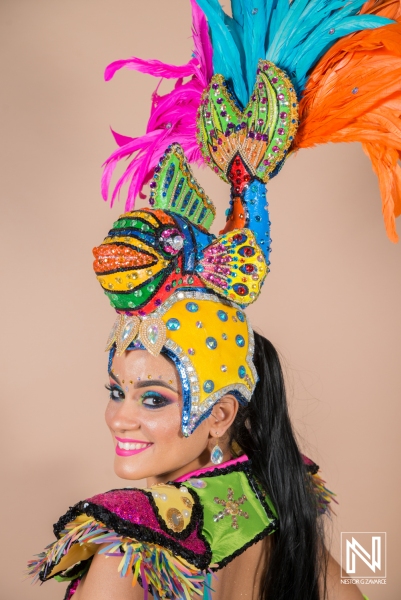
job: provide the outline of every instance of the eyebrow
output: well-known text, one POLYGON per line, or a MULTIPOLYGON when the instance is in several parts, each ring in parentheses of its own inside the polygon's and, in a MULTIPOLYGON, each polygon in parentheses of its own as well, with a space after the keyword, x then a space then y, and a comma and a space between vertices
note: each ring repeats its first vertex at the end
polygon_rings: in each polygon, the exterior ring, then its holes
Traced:
MULTIPOLYGON (((158 379, 156 380, 149 380, 145 380, 137 381, 133 387, 137 389, 146 387, 155 386, 163 387, 169 389, 174 392, 178 394, 178 390, 163 381, 158 379)), ((116 375, 110 370, 109 374, 112 379, 121 386, 121 383, 116 375)))
POLYGON ((178 394, 178 390, 163 381, 158 379, 159 380, 145 380, 136 382, 135 386, 133 387, 138 388, 142 388, 152 386, 158 386, 166 388, 178 394))

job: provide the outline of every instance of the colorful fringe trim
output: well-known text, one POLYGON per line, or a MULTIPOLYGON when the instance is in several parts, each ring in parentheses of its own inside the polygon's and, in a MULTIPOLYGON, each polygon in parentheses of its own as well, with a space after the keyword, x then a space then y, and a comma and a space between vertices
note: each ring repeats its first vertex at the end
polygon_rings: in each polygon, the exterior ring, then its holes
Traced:
MULTIPOLYGON (((125 538, 108 529, 90 516, 85 522, 72 521, 62 533, 62 537, 47 547, 45 551, 38 555, 38 559, 30 561, 28 565, 28 574, 34 578, 34 582, 39 579, 43 580, 47 578, 54 567, 69 551, 74 544, 101 544, 106 546, 98 552, 107 556, 122 557, 117 570, 123 578, 131 572, 133 573, 133 587, 140 578, 144 591, 144 600, 148 599, 149 591, 157 597, 163 597, 169 592, 172 596, 190 600, 195 596, 203 597, 206 580, 206 573, 190 565, 186 560, 174 555, 167 550, 155 544, 139 542, 129 538, 125 538)), ((69 580, 68 569, 56 577, 63 580, 69 580)))
POLYGON ((328 489, 324 484, 327 483, 316 473, 311 475, 311 480, 314 492, 317 502, 319 513, 323 514, 329 511, 335 514, 331 503, 334 502, 338 505, 338 501, 335 498, 336 494, 328 489))

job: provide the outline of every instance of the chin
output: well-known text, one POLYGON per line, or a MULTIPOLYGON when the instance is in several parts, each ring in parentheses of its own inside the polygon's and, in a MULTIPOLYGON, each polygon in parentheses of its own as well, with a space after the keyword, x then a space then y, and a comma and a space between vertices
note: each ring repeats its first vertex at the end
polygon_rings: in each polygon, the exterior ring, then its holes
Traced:
POLYGON ((144 479, 150 476, 149 468, 139 464, 138 465, 130 464, 126 459, 125 461, 118 457, 116 457, 114 465, 114 470, 116 475, 120 478, 130 480, 139 480, 144 479))

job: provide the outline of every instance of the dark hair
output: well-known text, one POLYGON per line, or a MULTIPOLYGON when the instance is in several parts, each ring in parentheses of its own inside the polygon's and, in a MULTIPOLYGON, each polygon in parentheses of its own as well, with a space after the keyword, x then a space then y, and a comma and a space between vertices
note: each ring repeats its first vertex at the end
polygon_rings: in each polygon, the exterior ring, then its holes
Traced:
POLYGON ((283 374, 278 355, 272 344, 262 336, 255 332, 255 351, 254 360, 259 380, 249 405, 240 408, 232 429, 232 437, 252 461, 252 469, 264 490, 268 493, 278 513, 279 529, 268 537, 270 544, 266 557, 266 564, 261 581, 259 600, 319 600, 319 578, 322 574, 323 587, 325 591, 326 562, 323 539, 323 528, 305 465, 294 435, 288 412, 283 374))

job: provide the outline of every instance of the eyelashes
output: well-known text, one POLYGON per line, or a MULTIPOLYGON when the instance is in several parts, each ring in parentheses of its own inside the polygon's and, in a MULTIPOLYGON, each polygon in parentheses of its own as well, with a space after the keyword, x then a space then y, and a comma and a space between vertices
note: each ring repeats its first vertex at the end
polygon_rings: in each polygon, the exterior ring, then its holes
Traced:
MULTIPOLYGON (((140 403, 144 406, 149 409, 155 409, 164 407, 173 403, 173 401, 159 393, 158 392, 149 390, 142 394, 140 398, 140 403)), ((115 385, 105 385, 106 389, 109 391, 109 395, 110 399, 114 401, 119 402, 125 399, 125 394, 119 386, 115 385)))
POLYGON ((122 389, 119 387, 115 385, 105 385, 105 387, 109 392, 109 396, 111 400, 118 401, 125 399, 125 395, 122 389))
POLYGON ((160 408, 169 405, 173 402, 161 394, 157 392, 153 391, 146 391, 141 397, 142 405, 146 406, 147 408, 154 409, 160 408))

